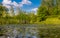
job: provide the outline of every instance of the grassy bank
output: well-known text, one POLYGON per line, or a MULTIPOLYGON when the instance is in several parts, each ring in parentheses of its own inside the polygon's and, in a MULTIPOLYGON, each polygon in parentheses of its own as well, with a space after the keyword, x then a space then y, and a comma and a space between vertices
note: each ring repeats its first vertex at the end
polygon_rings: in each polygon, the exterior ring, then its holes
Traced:
POLYGON ((56 17, 50 17, 52 18, 48 18, 44 21, 38 22, 35 23, 40 24, 60 24, 60 19, 56 17))

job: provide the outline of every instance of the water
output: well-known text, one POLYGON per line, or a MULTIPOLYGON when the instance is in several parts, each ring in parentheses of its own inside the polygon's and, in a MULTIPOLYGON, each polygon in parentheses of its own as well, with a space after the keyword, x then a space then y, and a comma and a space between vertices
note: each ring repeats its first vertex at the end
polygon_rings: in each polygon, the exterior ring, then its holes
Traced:
POLYGON ((25 25, 26 26, 22 25, 8 25, 3 27, 7 30, 6 34, 6 38, 38 38, 38 31, 36 27, 37 26, 31 25, 33 26, 29 25, 31 26, 25 25))

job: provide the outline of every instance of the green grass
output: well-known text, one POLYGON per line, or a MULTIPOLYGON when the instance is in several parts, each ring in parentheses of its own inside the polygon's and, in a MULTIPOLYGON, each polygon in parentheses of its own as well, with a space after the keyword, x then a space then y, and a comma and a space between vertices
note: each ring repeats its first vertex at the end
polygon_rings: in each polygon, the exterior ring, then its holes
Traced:
POLYGON ((37 24, 60 24, 60 19, 56 17, 50 17, 52 18, 47 18, 45 21, 37 22, 37 24))

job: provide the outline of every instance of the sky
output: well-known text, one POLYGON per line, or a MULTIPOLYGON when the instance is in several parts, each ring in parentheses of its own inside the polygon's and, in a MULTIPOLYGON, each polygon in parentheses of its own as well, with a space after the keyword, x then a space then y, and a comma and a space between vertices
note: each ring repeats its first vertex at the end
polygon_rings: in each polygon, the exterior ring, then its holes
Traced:
POLYGON ((10 5, 13 5, 14 9, 16 7, 18 7, 25 11, 36 11, 40 5, 41 1, 39 0, 0 0, 0 3, 2 3, 4 7, 5 6, 8 8, 10 8, 10 5))

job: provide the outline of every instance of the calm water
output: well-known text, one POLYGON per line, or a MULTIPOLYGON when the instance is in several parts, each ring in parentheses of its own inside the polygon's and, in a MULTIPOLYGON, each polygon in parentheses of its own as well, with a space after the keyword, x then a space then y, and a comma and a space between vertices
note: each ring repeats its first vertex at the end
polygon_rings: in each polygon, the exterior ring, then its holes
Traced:
POLYGON ((45 25, 47 24, 40 25, 32 24, 28 24, 16 25, 13 24, 9 25, 0 25, 0 33, 1 31, 1 27, 3 31, 4 30, 5 31, 1 33, 4 33, 2 37, 1 35, 0 38, 60 38, 60 25, 50 25, 52 24, 45 25))
MULTIPOLYGON (((37 25, 8 25, 4 26, 4 27, 6 31, 6 33, 4 34, 6 34, 5 38, 39 38, 38 34, 38 30, 37 25)), ((0 38, 4 38, 2 37, 0 37, 0 38)))

